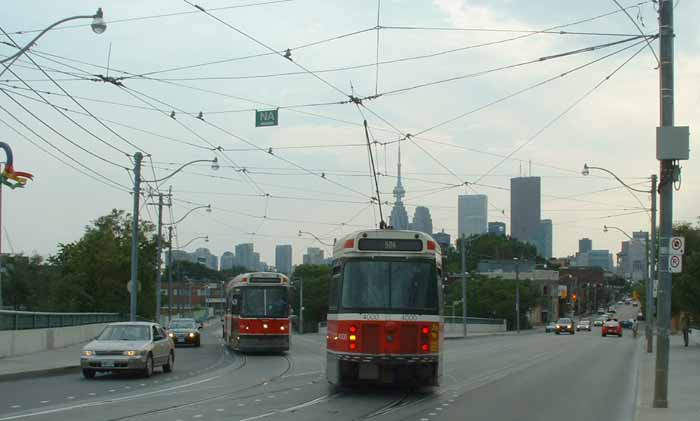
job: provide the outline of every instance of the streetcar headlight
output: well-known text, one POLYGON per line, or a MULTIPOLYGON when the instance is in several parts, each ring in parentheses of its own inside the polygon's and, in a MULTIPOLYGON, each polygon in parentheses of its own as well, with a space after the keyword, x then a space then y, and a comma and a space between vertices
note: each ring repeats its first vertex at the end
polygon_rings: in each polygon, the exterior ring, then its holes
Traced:
POLYGON ((280 326, 280 330, 283 331, 285 330, 285 326, 280 326))
POLYGON ((268 324, 267 323, 263 323, 263 328, 266 329, 268 328, 268 324))

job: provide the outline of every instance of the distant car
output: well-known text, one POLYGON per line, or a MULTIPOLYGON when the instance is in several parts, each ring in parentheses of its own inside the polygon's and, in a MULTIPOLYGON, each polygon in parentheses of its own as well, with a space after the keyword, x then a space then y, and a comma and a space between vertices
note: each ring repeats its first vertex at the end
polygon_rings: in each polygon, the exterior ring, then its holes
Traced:
POLYGON ((633 301, 632 304, 633 307, 638 307, 639 305, 639 303, 637 301, 633 301))
POLYGON ((563 332, 567 332, 573 335, 575 332, 574 324, 572 320, 568 318, 561 318, 556 322, 555 333, 558 335, 563 332))
POLYGON ((192 345, 196 347, 201 347, 201 342, 200 331, 202 327, 194 319, 183 318, 179 319, 172 319, 167 328, 168 332, 168 336, 172 339, 175 344, 192 345))
POLYGON ((577 323, 576 327, 576 331, 584 330, 591 331, 591 329, 592 329, 590 320, 581 320, 577 323))
POLYGON ((147 322, 121 322, 110 324, 92 341, 83 347, 80 359, 80 363, 83 376, 87 379, 93 379, 97 372, 132 371, 140 371, 148 378, 153 374, 155 366, 161 366, 164 372, 173 371, 175 354, 174 344, 159 324, 147 322))
POLYGON ((605 314, 605 309, 601 307, 602 308, 598 308, 597 313, 600 315, 605 314))
POLYGON ((595 320, 594 319, 593 325, 597 327, 601 327, 607 319, 607 317, 600 317, 595 320))
POLYGON ((619 301, 618 300, 617 305, 624 305, 624 302, 623 301, 619 301))
POLYGON ((556 329, 556 325, 554 322, 550 322, 550 323, 546 325, 545 329, 545 333, 547 333, 554 332, 556 329))
POLYGON ((640 311, 639 313, 638 311, 637 317, 637 321, 644 321, 645 317, 644 319, 644 314, 640 311))
POLYGON ((613 307, 609 307, 607 313, 611 314, 615 314, 616 313, 616 309, 613 307))
POLYGON ((601 333, 604 338, 608 335, 616 335, 621 338, 623 334, 623 329, 620 323, 617 319, 610 319, 605 322, 602 327, 601 333))
POLYGON ((620 323, 623 328, 626 329, 631 329, 634 327, 635 321, 632 319, 625 319, 627 320, 622 320, 620 323))

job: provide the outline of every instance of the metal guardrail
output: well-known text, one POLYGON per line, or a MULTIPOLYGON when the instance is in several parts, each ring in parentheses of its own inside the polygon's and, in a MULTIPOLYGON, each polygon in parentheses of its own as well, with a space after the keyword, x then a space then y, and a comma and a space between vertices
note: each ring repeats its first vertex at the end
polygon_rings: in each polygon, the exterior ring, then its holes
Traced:
MULTIPOLYGON (((485 318, 467 317, 467 324, 472 324, 499 325, 503 325, 506 319, 485 318)), ((444 316, 444 323, 449 324, 463 324, 463 318, 458 316, 453 317, 451 316, 444 316)))
POLYGON ((122 315, 118 313, 62 313, 14 311, 0 310, 0 330, 17 330, 64 327, 123 321, 127 320, 126 315, 122 315))

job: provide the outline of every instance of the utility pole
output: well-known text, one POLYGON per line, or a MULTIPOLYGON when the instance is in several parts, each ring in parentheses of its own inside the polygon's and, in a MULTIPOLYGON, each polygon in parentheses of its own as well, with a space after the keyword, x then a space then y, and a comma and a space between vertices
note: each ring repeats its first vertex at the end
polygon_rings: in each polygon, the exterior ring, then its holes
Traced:
POLYGON ((162 249, 162 222, 163 200, 163 193, 158 193, 158 214, 157 237, 156 266, 156 307, 155 318, 157 323, 161 323, 160 319, 161 309, 161 289, 162 273, 161 269, 162 261, 161 257, 162 249))
POLYGON ((304 325, 303 320, 303 314, 304 310, 303 301, 303 279, 304 278, 300 277, 298 278, 299 282, 299 301, 300 299, 299 306, 299 334, 303 334, 304 325))
POLYGON ((137 316, 138 272, 138 261, 139 211, 140 188, 141 180, 141 166, 143 155, 141 152, 136 152, 134 156, 134 177, 133 200, 132 225, 131 263, 130 298, 130 320, 135 322, 137 316))
POLYGON ((0 182, 0 309, 1 311, 3 306, 2 285, 2 276, 3 268, 2 261, 3 263, 2 254, 2 185, 0 182))
POLYGON ((463 337, 466 338, 467 336, 467 289, 466 266, 465 239, 464 233, 462 233, 461 238, 460 244, 461 256, 461 275, 462 281, 461 285, 462 289, 462 299, 463 315, 462 319, 463 329, 463 337))
POLYGON ((515 257, 515 262, 516 276, 515 280, 516 286, 515 308, 516 316, 516 325, 517 333, 520 334, 520 302, 519 279, 519 259, 515 257))
POLYGON ((173 296, 172 273, 173 269, 172 264, 172 235, 173 227, 169 225, 168 229, 169 233, 169 243, 168 266, 168 322, 170 322, 172 318, 173 296))
MULTIPOLYGON (((657 346, 653 408, 668 408, 669 332, 670 328, 671 294, 672 277, 668 265, 668 250, 660 256, 658 276, 659 282, 657 294, 658 303, 657 346)), ((674 6, 672 0, 659 0, 659 21, 660 121, 661 129, 674 126, 674 6)), ((661 159, 660 164, 659 194, 660 198, 660 238, 667 243, 672 235, 673 191, 674 175, 676 167, 673 159, 661 159)), ((660 145, 657 137, 657 151, 660 145)))
POLYGON ((654 311, 655 313, 653 292, 657 271, 657 250, 656 227, 657 199, 657 178, 656 174, 652 174, 651 179, 651 213, 650 240, 647 244, 648 254, 648 264, 649 270, 647 278, 646 301, 646 323, 645 332, 647 343, 647 353, 653 353, 653 341, 654 311))

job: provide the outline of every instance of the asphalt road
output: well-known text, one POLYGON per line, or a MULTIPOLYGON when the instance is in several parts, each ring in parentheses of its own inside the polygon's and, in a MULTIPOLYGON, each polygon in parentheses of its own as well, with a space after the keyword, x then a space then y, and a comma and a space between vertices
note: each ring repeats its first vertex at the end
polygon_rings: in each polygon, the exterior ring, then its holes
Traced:
POLYGON ((445 374, 441 388, 417 390, 378 387, 358 389, 337 389, 329 387, 324 378, 324 337, 317 335, 294 336, 291 351, 284 355, 244 355, 229 353, 213 343, 188 353, 178 351, 178 363, 172 375, 160 374, 148 380, 137 378, 107 378, 92 382, 69 376, 12 383, 15 390, 0 384, 0 421, 14 419, 53 420, 246 420, 268 419, 291 420, 349 420, 366 419, 430 421, 435 420, 602 420, 632 420, 636 387, 635 353, 640 349, 640 341, 633 339, 629 329, 622 338, 600 336, 600 328, 594 328, 593 332, 579 332, 575 335, 556 335, 539 332, 446 341, 445 374), (186 368, 188 364, 197 364, 201 372, 186 368), (21 408, 10 407, 15 402, 25 402, 21 408), (74 399, 68 400, 67 390, 73 393, 74 399))

